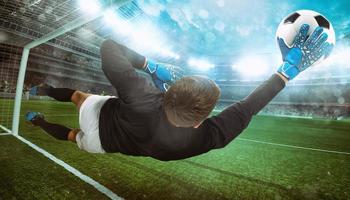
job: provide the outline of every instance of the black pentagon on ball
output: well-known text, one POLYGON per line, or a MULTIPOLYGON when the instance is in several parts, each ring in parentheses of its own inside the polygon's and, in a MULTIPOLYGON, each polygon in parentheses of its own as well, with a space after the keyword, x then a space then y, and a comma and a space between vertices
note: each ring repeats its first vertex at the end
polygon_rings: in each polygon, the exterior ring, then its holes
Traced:
POLYGON ((284 24, 291 24, 295 22, 298 18, 299 16, 300 18, 300 14, 296 12, 290 15, 284 20, 284 24))
POLYGON ((314 17, 320 27, 328 29, 330 28, 330 24, 328 20, 321 15, 318 15, 314 17))

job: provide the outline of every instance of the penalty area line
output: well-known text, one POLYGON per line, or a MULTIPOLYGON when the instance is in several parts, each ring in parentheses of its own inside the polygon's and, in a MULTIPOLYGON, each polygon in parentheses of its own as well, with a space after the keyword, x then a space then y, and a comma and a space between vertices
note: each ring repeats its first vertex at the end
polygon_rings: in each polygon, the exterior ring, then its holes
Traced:
POLYGON ((282 144, 269 142, 260 141, 256 140, 241 138, 237 138, 237 140, 239 140, 251 142, 265 144, 277 146, 291 148, 306 150, 322 152, 328 153, 332 153, 346 155, 350 155, 350 152, 346 152, 330 150, 321 149, 306 147, 297 146, 293 145, 282 144))
POLYGON ((62 167, 85 182, 89 184, 95 188, 100 192, 104 194, 111 199, 116 200, 121 200, 123 199, 113 192, 98 182, 94 180, 90 177, 82 173, 76 169, 51 154, 43 149, 32 143, 21 136, 17 135, 12 135, 35 150, 42 154, 46 157, 62 167))

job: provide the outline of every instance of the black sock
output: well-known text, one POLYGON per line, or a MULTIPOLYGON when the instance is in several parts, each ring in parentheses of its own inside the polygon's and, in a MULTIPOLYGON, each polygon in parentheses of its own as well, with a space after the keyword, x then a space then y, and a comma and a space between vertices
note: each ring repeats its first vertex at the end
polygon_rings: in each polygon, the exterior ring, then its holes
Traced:
POLYGON ((49 134, 57 139, 62 140, 68 140, 68 136, 69 132, 73 129, 70 129, 62 125, 50 123, 41 118, 36 118, 32 123, 35 125, 39 126, 49 134))
POLYGON ((71 98, 75 90, 74 90, 67 88, 55 88, 51 86, 49 86, 46 90, 46 94, 51 97, 57 100, 58 101, 67 102, 71 102, 71 98))

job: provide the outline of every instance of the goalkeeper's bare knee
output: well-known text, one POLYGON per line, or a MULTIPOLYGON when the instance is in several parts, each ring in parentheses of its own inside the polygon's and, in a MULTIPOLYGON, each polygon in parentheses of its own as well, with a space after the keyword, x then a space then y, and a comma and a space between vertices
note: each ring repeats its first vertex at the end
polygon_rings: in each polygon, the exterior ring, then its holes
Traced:
POLYGON ((76 137, 77 135, 80 131, 80 129, 72 129, 68 134, 68 140, 74 142, 76 142, 76 137))
POLYGON ((75 91, 72 96, 71 99, 71 100, 76 106, 78 110, 79 110, 82 104, 86 99, 88 97, 92 95, 90 94, 79 91, 75 91))

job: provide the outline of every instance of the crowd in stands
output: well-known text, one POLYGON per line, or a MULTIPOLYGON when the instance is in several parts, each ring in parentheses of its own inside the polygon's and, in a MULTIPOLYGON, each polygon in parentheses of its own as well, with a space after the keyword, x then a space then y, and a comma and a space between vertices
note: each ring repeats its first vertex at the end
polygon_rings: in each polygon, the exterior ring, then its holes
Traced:
MULTIPOLYGON (((281 104, 275 103, 271 103, 265 107, 259 114, 267 115, 280 116, 298 116, 312 118, 321 118, 336 119, 344 117, 350 117, 350 105, 324 105, 318 104, 320 105, 314 104, 307 105, 299 104, 291 104, 285 103, 281 104)), ((215 109, 222 110, 231 104, 225 102, 219 101, 215 109)))
MULTIPOLYGON (((286 88, 278 95, 274 98, 272 102, 261 111, 261 114, 274 115, 281 115, 311 117, 340 118, 338 117, 350 117, 350 84, 330 84, 328 85, 291 85, 286 88)), ((242 100, 252 92, 256 86, 224 86, 222 90, 221 98, 216 108, 220 110, 223 109, 232 103, 242 100)))
POLYGON ((87 57, 80 56, 76 54, 48 45, 42 45, 32 50, 32 53, 37 54, 38 54, 54 58, 70 63, 82 66, 86 68, 91 68, 95 69, 99 67, 100 65, 100 61, 99 63, 98 59, 94 59, 87 57))
POLYGON ((63 87, 70 88, 78 90, 89 93, 96 94, 115 95, 116 92, 112 86, 105 84, 100 84, 88 82, 70 78, 61 77, 57 77, 53 75, 49 75, 43 76, 42 74, 35 72, 27 72, 27 77, 24 83, 30 87, 37 85, 41 83, 46 83, 56 87, 63 87))
MULTIPOLYGON (((273 102, 287 102, 297 104, 310 104, 314 103, 323 104, 329 103, 336 104, 350 104, 350 82, 345 84, 313 85, 289 85, 279 94, 274 98, 273 102)), ((244 98, 252 92, 257 86, 253 85, 253 86, 230 86, 221 87, 222 91, 221 96, 222 99, 227 99, 240 100, 244 98)))

